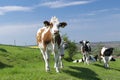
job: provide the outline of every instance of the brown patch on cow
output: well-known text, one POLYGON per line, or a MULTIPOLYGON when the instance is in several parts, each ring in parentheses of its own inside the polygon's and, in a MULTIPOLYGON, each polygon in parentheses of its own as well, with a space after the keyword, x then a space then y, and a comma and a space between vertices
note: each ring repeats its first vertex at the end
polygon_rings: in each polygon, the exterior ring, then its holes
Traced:
POLYGON ((43 37, 44 45, 45 45, 49 44, 52 40, 52 35, 49 29, 44 35, 43 37))
POLYGON ((38 32, 36 37, 37 41, 37 46, 39 43, 40 41, 41 43, 42 32, 43 34, 44 29, 40 29, 40 30, 39 34, 38 32))

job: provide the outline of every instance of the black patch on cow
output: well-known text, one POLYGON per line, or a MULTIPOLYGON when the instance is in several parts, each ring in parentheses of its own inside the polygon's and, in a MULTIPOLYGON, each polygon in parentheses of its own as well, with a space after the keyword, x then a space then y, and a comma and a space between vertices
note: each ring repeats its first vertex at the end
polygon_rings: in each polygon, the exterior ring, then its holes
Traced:
POLYGON ((84 62, 83 58, 82 57, 82 62, 84 62))
POLYGON ((84 53, 85 51, 90 52, 91 51, 91 47, 89 45, 89 47, 85 44, 86 45, 82 46, 82 49, 84 53))
POLYGON ((60 34, 57 34, 55 37, 55 43, 59 44, 58 45, 59 47, 61 43, 61 39, 60 34))
POLYGON ((112 55, 113 51, 113 48, 109 48, 104 51, 104 55, 102 56, 108 56, 112 55))
POLYGON ((76 60, 77 64, 79 61, 80 60, 76 60))
POLYGON ((99 55, 95 55, 94 57, 97 62, 98 56, 99 55))
POLYGON ((117 61, 112 57, 110 61, 117 61))

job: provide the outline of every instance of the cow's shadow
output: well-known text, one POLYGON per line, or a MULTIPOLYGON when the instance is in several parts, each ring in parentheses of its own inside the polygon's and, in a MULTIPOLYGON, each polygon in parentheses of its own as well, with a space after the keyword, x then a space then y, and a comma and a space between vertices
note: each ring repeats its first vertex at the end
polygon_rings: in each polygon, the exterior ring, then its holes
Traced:
POLYGON ((4 63, 0 62, 0 69, 2 69, 8 67, 14 67, 12 65, 8 65, 4 63))
POLYGON ((107 71, 108 70, 113 70, 120 71, 120 69, 112 68, 113 67, 106 68, 104 66, 104 65, 97 64, 93 64, 98 67, 105 68, 107 71))
POLYGON ((97 64, 93 64, 98 67, 104 68, 104 65, 97 64))
POLYGON ((93 71, 87 68, 78 67, 74 66, 70 66, 68 67, 72 69, 68 70, 64 70, 62 71, 70 75, 79 79, 86 80, 102 80, 96 76, 99 76, 93 71))

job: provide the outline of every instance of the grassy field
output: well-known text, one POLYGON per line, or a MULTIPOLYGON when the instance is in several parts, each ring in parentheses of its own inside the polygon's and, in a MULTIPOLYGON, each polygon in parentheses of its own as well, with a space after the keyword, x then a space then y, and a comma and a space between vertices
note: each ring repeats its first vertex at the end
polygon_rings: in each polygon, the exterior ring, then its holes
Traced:
MULTIPOLYGON (((44 67, 44 63, 42 57, 42 56, 39 51, 40 50, 36 48, 32 48, 24 47, 14 46, 0 45, 0 80, 120 80, 120 59, 116 59, 118 60, 115 62, 110 62, 110 69, 107 69, 103 68, 103 63, 96 62, 89 65, 85 65, 82 63, 76 63, 68 62, 65 60, 63 60, 64 64, 64 68, 62 69, 61 69, 60 73, 56 73, 54 67, 53 69, 53 64, 54 60, 52 54, 51 57, 50 61, 51 71, 49 72, 45 72, 44 67)), ((75 55, 78 57, 79 55, 80 54, 75 55)))

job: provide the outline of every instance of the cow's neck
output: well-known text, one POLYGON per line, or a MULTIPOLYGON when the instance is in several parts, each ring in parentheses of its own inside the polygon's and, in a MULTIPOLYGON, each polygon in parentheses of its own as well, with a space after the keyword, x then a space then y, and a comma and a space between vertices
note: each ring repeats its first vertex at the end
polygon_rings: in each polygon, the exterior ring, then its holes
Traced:
POLYGON ((59 33, 57 34, 52 34, 51 29, 49 27, 45 32, 45 34, 43 35, 45 35, 43 39, 44 39, 44 43, 47 44, 49 44, 51 42, 58 45, 60 47, 61 42, 61 38, 59 33))
POLYGON ((61 43, 61 39, 60 34, 57 34, 55 37, 55 43, 59 44, 58 45, 59 47, 61 43))

